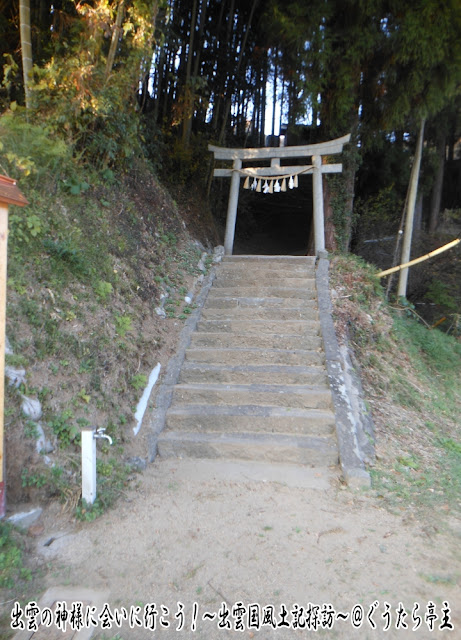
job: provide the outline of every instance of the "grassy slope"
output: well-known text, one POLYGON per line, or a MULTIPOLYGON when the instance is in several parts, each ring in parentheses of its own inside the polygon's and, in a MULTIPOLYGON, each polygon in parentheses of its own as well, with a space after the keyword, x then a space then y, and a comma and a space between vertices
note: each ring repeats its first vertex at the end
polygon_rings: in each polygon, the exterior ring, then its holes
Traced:
MULTIPOLYGON (((108 169, 99 173, 78 168, 63 145, 49 140, 41 128, 3 120, 0 124, 2 172, 21 177, 19 184, 31 204, 23 209, 11 208, 9 246, 7 332, 14 354, 7 357, 7 365, 26 370, 26 382, 18 389, 8 386, 6 402, 6 451, 9 504, 58 496, 72 509, 79 509, 80 477, 79 428, 89 424, 105 428, 114 441, 114 447, 98 447, 99 507, 107 506, 126 483, 130 471, 124 462, 137 451, 133 443, 134 410, 155 364, 168 358, 172 341, 192 309, 183 300, 195 278, 201 273, 197 266, 202 251, 185 226, 190 223, 197 230, 197 215, 192 205, 181 210, 141 162, 128 173, 116 175, 108 169), (35 451, 37 427, 21 410, 22 394, 42 401, 43 415, 39 422, 54 449, 50 455, 51 467, 35 451), (168 317, 160 319, 155 310, 165 292, 168 296, 164 308, 168 317)), ((198 225, 199 237, 205 241, 214 238, 203 220, 198 225)))
POLYGON ((372 471, 374 489, 392 506, 409 510, 412 514, 421 516, 437 514, 437 522, 447 522, 447 517, 459 519, 461 515, 461 346, 460 339, 426 327, 409 308, 400 308, 387 304, 373 269, 352 256, 333 259, 331 278, 337 331, 340 337, 348 338, 353 348, 375 424, 377 461, 372 471))

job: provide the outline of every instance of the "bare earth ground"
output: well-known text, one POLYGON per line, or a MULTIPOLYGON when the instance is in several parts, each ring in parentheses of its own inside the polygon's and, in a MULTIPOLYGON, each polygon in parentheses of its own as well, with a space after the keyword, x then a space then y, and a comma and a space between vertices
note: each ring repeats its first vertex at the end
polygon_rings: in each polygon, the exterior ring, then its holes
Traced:
MULTIPOLYGON (((269 468, 218 462, 156 459, 139 478, 139 486, 118 503, 118 507, 92 523, 72 524, 60 512, 60 505, 51 505, 44 520, 45 530, 36 540, 37 561, 49 563, 47 586, 74 585, 108 591, 111 608, 137 606, 155 602, 161 616, 161 605, 169 608, 170 629, 155 632, 129 628, 128 623, 96 637, 132 639, 188 637, 207 640, 230 637, 288 638, 302 636, 306 630, 248 628, 247 621, 243 632, 218 630, 218 620, 201 620, 204 612, 217 614, 224 602, 232 613, 235 603, 275 605, 276 620, 280 620, 280 606, 286 605, 289 622, 294 605, 331 604, 336 612, 350 613, 355 604, 362 604, 366 616, 375 600, 380 603, 372 617, 378 627, 374 632, 365 620, 360 629, 354 629, 349 621, 337 620, 332 630, 317 630, 318 637, 341 638, 433 638, 446 637, 461 638, 460 538, 455 534, 433 534, 430 524, 413 521, 405 511, 395 515, 384 509, 376 492, 352 491, 342 486, 335 470, 321 473, 311 469, 300 469, 290 478, 282 468, 280 477, 289 480, 265 481, 269 468), (430 632, 424 618, 428 601, 433 601, 440 616, 443 601, 449 601, 454 632, 439 631, 440 619, 436 621, 434 632, 430 632), (395 630, 396 612, 400 602, 407 611, 408 630, 395 630), (180 602, 184 605, 184 630, 176 631, 180 618, 175 618, 180 602), (392 607, 391 629, 385 632, 385 602, 392 607), (197 629, 192 633, 193 603, 198 603, 197 629), (410 631, 421 614, 424 619, 416 632, 410 631), (413 621, 410 616, 416 602, 421 606, 413 621)), ((230 614, 229 619, 233 627, 238 620, 230 614)))

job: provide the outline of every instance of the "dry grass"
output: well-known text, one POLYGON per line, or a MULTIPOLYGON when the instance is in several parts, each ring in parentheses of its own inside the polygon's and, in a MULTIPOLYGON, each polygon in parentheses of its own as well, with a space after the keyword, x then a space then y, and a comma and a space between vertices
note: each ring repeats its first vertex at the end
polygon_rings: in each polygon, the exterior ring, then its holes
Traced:
POLYGON ((352 256, 337 256, 332 262, 330 274, 335 322, 339 339, 349 343, 360 371, 367 403, 370 407, 375 425, 377 460, 372 472, 374 488, 391 507, 410 510, 421 517, 433 515, 434 510, 441 516, 461 517, 461 438, 459 417, 461 413, 461 384, 459 378, 461 363, 461 349, 458 341, 435 330, 431 331, 404 308, 391 307, 384 299, 380 285, 375 276, 373 268, 352 256))

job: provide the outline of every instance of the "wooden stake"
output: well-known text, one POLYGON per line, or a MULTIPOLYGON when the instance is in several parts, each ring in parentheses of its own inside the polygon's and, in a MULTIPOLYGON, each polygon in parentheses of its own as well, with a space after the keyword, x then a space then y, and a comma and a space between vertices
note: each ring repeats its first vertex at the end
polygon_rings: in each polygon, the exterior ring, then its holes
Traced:
POLYGON ((28 204, 26 199, 22 195, 17 187, 15 181, 4 176, 0 176, 0 519, 4 517, 6 513, 5 466, 4 447, 4 374, 5 370, 6 310, 7 257, 8 223, 8 204, 15 204, 21 206, 28 204))
POLYGON ((6 314, 6 289, 7 245, 8 223, 8 207, 4 204, 0 204, 0 518, 4 517, 6 510, 5 471, 4 446, 4 383, 5 361, 5 340, 6 332, 5 328, 6 314))
MULTIPOLYGON (((424 135, 425 119, 422 118, 410 180, 410 186, 403 241, 401 259, 401 263, 407 263, 410 258, 415 208, 417 193, 422 154, 424 135)), ((406 297, 408 276, 408 269, 404 268, 400 272, 397 293, 397 298, 406 297)))

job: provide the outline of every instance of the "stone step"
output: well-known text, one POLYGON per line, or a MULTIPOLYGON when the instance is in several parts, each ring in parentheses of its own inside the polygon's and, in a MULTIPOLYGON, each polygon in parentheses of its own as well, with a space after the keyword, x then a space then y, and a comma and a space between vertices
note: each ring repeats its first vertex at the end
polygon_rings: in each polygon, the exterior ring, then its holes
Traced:
POLYGON ((216 333, 200 332, 196 332, 191 336, 190 348, 204 347, 209 348, 213 347, 224 348, 258 348, 297 350, 320 350, 322 347, 322 340, 320 336, 310 335, 295 335, 263 334, 259 335, 228 333, 220 332, 216 333))
POLYGON ((250 265, 243 263, 225 263, 220 266, 217 275, 235 275, 238 277, 244 275, 252 277, 267 274, 271 274, 275 277, 283 277, 296 278, 300 277, 315 278, 315 269, 309 265, 259 264, 258 263, 250 265))
POLYGON ((338 464, 338 450, 334 438, 322 438, 306 436, 235 433, 218 434, 208 433, 196 433, 168 431, 162 433, 157 444, 158 454, 163 457, 221 458, 292 463, 323 467, 338 464))
POLYGON ((331 393, 328 387, 317 386, 308 388, 304 386, 294 385, 252 384, 248 385, 198 384, 177 384, 174 389, 173 398, 173 404, 191 405, 227 405, 231 406, 250 405, 277 407, 313 409, 332 409, 331 393))
POLYGON ((180 372, 179 383, 205 383, 242 384, 286 384, 315 385, 328 384, 328 379, 324 367, 265 365, 257 365, 237 366, 217 364, 199 364, 188 362, 184 362, 180 372))
POLYGON ((186 350, 185 358, 189 362, 230 365, 252 365, 264 364, 318 366, 324 365, 325 358, 323 353, 310 350, 265 349, 245 348, 236 349, 226 348, 200 348, 190 348, 186 350))
POLYGON ((315 300, 309 300, 305 298, 275 298, 253 297, 240 298, 236 297, 230 298, 208 295, 206 302, 206 311, 213 309, 240 309, 265 310, 273 312, 292 309, 296 311, 311 310, 317 310, 317 304, 315 300))
POLYGON ((271 320, 288 321, 301 320, 318 321, 319 316, 318 311, 314 306, 304 306, 304 308, 285 308, 277 307, 267 308, 260 306, 249 306, 245 307, 236 305, 232 307, 211 307, 207 305, 203 310, 201 316, 202 320, 248 320, 252 321, 259 320, 271 320))
POLYGON ((217 288, 231 288, 240 287, 244 288, 251 287, 263 287, 274 286, 286 288, 292 288, 307 289, 311 290, 315 288, 315 279, 306 277, 288 277, 275 272, 256 274, 249 274, 242 273, 241 275, 221 273, 214 279, 213 286, 217 288))
POLYGON ((170 406, 166 409, 165 428, 158 436, 157 451, 162 457, 233 458, 242 461, 309 465, 317 468, 336 465, 339 459, 332 396, 326 369, 320 328, 315 279, 315 258, 302 256, 225 256, 216 269, 216 276, 185 354, 178 381, 174 386, 170 406))
POLYGON ((254 334, 258 335, 263 334, 281 334, 283 333, 291 335, 319 335, 320 329, 320 325, 318 321, 306 320, 266 320, 262 319, 248 320, 225 319, 221 320, 201 320, 195 329, 199 332, 206 332, 213 333, 220 332, 227 333, 254 334))
POLYGON ((166 419, 167 430, 192 432, 196 431, 222 433, 230 432, 241 433, 270 433, 297 434, 324 437, 334 433, 335 427, 334 414, 329 410, 307 409, 288 409, 284 407, 258 406, 251 405, 236 406, 212 405, 178 405, 171 407, 168 411, 166 419))
POLYGON ((211 300, 215 298, 240 299, 249 297, 268 298, 287 298, 292 299, 294 298, 305 301, 316 298, 316 293, 315 288, 297 287, 287 287, 275 285, 271 286, 261 286, 257 285, 253 286, 220 287, 212 288, 208 296, 207 300, 211 300))
POLYGON ((314 268, 316 263, 316 256, 290 256, 262 255, 233 255, 231 256, 223 256, 222 261, 223 265, 244 263, 242 264, 248 265, 251 269, 258 265, 266 266, 272 264, 279 268, 297 266, 304 266, 314 268))
MULTIPOLYGON (((338 478, 338 470, 334 467, 312 467, 301 465, 249 460, 204 459, 182 458, 179 465, 174 460, 170 460, 170 465, 174 465, 174 479, 189 482, 191 478, 209 483, 212 478, 213 482, 222 481, 226 483, 234 483, 249 482, 272 483, 288 488, 296 488, 313 490, 328 491, 338 478)), ((248 633, 249 638, 254 637, 252 633, 248 633)))

